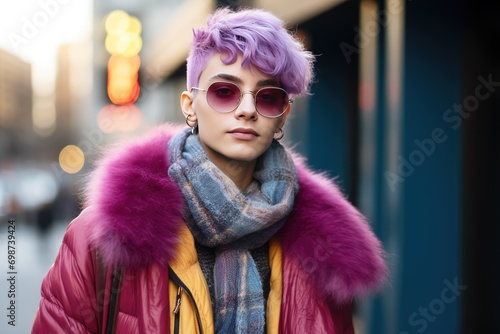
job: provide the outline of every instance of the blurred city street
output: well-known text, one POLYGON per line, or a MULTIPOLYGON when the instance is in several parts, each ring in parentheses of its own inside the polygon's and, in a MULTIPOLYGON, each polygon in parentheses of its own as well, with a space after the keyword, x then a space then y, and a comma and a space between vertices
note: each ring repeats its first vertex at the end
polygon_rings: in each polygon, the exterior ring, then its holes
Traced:
POLYGON ((178 99, 186 89, 186 61, 194 28, 201 26, 216 7, 255 7, 278 15, 316 58, 315 73, 310 95, 296 97, 283 129, 286 134, 281 142, 306 158, 308 165, 334 179, 350 202, 362 213, 387 252, 391 283, 379 294, 354 304, 357 334, 460 334, 493 333, 500 310, 500 266, 495 265, 500 257, 500 124, 500 2, 380 0, 110 0, 106 1, 25 0, 0 3, 0 334, 29 333, 39 303, 41 281, 54 260, 69 221, 77 216, 83 204, 78 201, 97 160, 105 156, 108 145, 143 134, 165 123, 186 125, 178 99), (468 288, 452 298, 446 292, 450 283, 468 288), (9 325, 10 303, 15 303, 15 327, 9 325), (9 219, 15 219, 16 231, 9 230, 9 219), (10 274, 9 250, 16 274, 10 274), (8 248, 9 237, 15 244, 15 251, 8 248), (15 297, 9 292, 14 281, 15 297))
POLYGON ((15 326, 9 325, 8 309, 11 298, 8 298, 9 284, 7 280, 11 275, 8 274, 7 251, 7 220, 13 217, 2 216, 0 223, 0 306, 1 311, 0 318, 0 333, 5 334, 17 333, 22 334, 30 333, 33 321, 40 299, 40 288, 42 280, 54 260, 61 243, 63 235, 68 223, 64 221, 55 222, 42 234, 35 224, 28 224, 20 221, 16 222, 15 238, 16 242, 16 291, 15 302, 16 309, 15 326))

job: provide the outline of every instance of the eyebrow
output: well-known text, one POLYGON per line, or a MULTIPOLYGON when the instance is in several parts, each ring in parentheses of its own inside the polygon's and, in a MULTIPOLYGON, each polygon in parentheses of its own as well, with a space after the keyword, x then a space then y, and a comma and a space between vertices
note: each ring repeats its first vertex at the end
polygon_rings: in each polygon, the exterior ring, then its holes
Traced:
MULTIPOLYGON (((225 80, 230 81, 236 84, 243 84, 243 80, 240 78, 230 74, 220 73, 213 76, 208 80, 211 81, 218 79, 222 79, 225 80)), ((279 87, 275 79, 266 79, 264 80, 258 81, 257 86, 258 87, 270 86, 274 86, 279 87)))

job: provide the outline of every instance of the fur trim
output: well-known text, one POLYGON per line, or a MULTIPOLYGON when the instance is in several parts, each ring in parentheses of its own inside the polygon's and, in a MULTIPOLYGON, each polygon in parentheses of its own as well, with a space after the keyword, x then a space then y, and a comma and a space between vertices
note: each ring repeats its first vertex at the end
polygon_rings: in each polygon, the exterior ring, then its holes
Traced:
MULTIPOLYGON (((174 258, 181 224, 184 199, 176 184, 168 176, 168 161, 167 142, 177 130, 170 126, 158 128, 143 138, 113 149, 99 165, 93 174, 86 196, 87 204, 94 207, 100 220, 93 223, 91 241, 101 252, 106 263, 136 269, 156 262, 164 266, 174 258)), ((328 295, 340 303, 359 297, 381 286, 387 275, 381 244, 359 212, 346 200, 334 183, 322 174, 316 174, 309 170, 300 157, 294 156, 298 170, 300 190, 292 213, 279 235, 281 239, 284 255, 295 257, 320 293, 328 295)))
POLYGON ((90 185, 86 192, 86 204, 95 208, 100 219, 92 230, 91 241, 101 252, 104 262, 108 264, 136 268, 146 266, 155 262, 165 265, 173 259, 178 239, 178 232, 182 222, 182 210, 184 199, 176 184, 168 177, 168 163, 167 144, 174 132, 172 126, 157 129, 145 137, 128 144, 118 146, 109 150, 92 175, 90 185))
POLYGON ((384 260, 384 252, 380 242, 376 237, 362 215, 348 202, 335 184, 324 175, 314 173, 306 167, 302 158, 295 156, 295 160, 299 176, 299 182, 300 190, 295 203, 295 208, 280 235, 284 255, 296 257, 297 261, 320 294, 326 294, 341 304, 366 295, 372 291, 380 289, 387 280, 388 270, 384 260))

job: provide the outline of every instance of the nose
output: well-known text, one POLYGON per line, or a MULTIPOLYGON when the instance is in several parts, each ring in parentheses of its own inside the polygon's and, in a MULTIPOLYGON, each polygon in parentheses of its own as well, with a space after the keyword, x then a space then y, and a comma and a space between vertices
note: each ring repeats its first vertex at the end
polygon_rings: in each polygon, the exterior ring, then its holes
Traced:
POLYGON ((235 112, 235 117, 238 118, 244 117, 245 118, 252 119, 256 119, 257 117, 256 104, 255 106, 254 93, 251 91, 243 91, 240 99, 240 103, 235 112))

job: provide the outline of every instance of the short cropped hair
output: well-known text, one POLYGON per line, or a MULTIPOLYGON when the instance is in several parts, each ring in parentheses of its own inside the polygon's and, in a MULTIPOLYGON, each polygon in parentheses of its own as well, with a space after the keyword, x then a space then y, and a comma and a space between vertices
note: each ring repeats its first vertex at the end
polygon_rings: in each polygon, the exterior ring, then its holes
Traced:
POLYGON ((205 26, 193 30, 193 38, 189 55, 187 59, 187 89, 198 85, 200 76, 212 56, 217 53, 221 54, 221 61, 225 64, 231 64, 235 62, 238 56, 242 54, 242 67, 248 67, 253 66, 277 81, 278 85, 287 91, 291 97, 307 94, 313 77, 313 67, 314 57, 311 52, 305 50, 304 45, 285 28, 283 21, 272 14, 258 9, 246 9, 238 11, 234 11, 227 8, 218 8, 208 19, 205 26))

